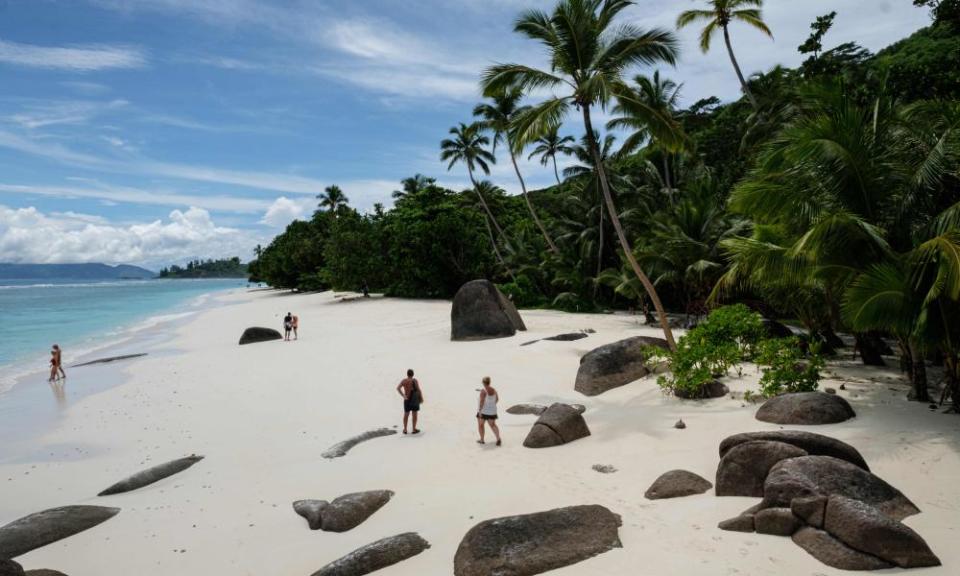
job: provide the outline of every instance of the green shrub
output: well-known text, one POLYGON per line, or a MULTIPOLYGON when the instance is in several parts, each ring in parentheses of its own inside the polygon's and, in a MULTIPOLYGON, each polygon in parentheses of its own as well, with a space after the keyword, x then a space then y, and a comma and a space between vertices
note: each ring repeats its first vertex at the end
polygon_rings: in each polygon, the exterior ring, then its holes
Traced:
POLYGON ((660 350, 650 352, 653 357, 669 359, 672 374, 658 378, 658 384, 665 390, 679 396, 692 397, 701 396, 704 386, 716 378, 726 375, 729 369, 754 355, 765 333, 761 316, 743 305, 733 305, 714 310, 704 322, 687 332, 678 342, 676 352, 672 353, 660 350))
POLYGON ((760 381, 761 394, 766 397, 770 397, 785 393, 817 391, 824 362, 814 346, 805 358, 801 345, 800 338, 790 338, 765 340, 760 343, 756 359, 758 365, 763 366, 763 375, 760 381))
POLYGON ((511 282, 498 285, 502 293, 506 296, 519 308, 537 308, 542 307, 549 303, 537 288, 529 277, 524 275, 521 275, 517 277, 515 282, 511 282))

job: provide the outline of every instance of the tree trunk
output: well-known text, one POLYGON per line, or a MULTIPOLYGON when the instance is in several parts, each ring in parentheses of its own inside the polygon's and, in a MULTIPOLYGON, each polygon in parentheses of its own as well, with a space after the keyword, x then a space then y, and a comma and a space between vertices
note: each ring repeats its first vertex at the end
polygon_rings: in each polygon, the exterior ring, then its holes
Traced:
POLYGON ((671 350, 676 351, 677 347, 663 306, 655 288, 638 263, 632 251, 632 247, 626 237, 615 205, 611 194, 598 144, 595 137, 590 116, 590 108, 588 103, 581 103, 585 128, 589 144, 594 160, 608 212, 627 260, 653 303, 658 315, 660 324, 671 350))
POLYGON ((503 239, 508 250, 512 252, 512 248, 502 229, 489 207, 483 195, 480 190, 477 182, 474 177, 472 168, 468 165, 468 171, 470 179, 474 187, 475 192, 480 200, 482 206, 497 232, 499 236, 503 239))
POLYGON ((549 235, 543 224, 537 215, 528 194, 526 186, 516 161, 516 158, 511 148, 510 153, 511 160, 520 184, 525 201, 529 211, 533 219, 543 236, 548 245, 549 249, 555 254, 559 254, 559 250, 549 235))
POLYGON ((885 361, 883 360, 880 347, 875 340, 876 336, 868 333, 858 333, 855 335, 857 343, 857 348, 860 352, 863 364, 870 366, 886 366, 885 361))
POLYGON ((727 26, 724 26, 723 29, 725 41, 729 56, 745 94, 755 109, 759 108, 758 104, 747 83, 743 75, 733 50, 729 33, 727 26))
POLYGON ((484 221, 487 228, 490 240, 497 259, 507 272, 510 277, 515 281, 517 281, 512 271, 505 261, 500 251, 490 225, 491 220, 500 232, 503 237, 503 231, 498 227, 497 223, 485 201, 473 176, 472 170, 468 166, 468 171, 475 190, 486 212, 486 216, 484 216, 484 221), (489 221, 487 218, 489 215, 489 221))
POLYGON ((561 185, 562 183, 559 177, 556 158, 555 153, 552 157, 553 166, 555 174, 555 176, 558 185, 561 185))
POLYGON ((914 344, 910 343, 911 369, 911 381, 913 389, 909 397, 910 400, 921 402, 929 402, 928 384, 927 379, 926 367, 923 352, 914 344))
MULTIPOLYGON (((599 278, 602 272, 604 244, 604 206, 601 200, 600 209, 598 231, 598 257, 596 277, 599 278)), ((599 285, 595 282, 594 293, 594 298, 596 299, 598 292, 599 285)))

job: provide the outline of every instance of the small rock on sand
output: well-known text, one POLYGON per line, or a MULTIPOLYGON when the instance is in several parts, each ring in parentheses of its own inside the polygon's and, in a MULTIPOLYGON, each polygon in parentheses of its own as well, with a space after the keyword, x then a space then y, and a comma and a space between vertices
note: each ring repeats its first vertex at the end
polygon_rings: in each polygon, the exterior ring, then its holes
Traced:
POLYGON ((617 468, 611 465, 596 464, 591 467, 595 471, 604 474, 609 474, 617 472, 617 468))

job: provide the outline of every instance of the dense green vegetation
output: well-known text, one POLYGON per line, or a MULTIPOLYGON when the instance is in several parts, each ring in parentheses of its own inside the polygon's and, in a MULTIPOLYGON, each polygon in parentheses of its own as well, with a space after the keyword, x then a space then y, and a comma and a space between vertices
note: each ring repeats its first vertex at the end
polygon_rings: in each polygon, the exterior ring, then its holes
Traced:
MULTIPOLYGON (((722 304, 741 302, 764 315, 797 321, 809 332, 802 348, 828 354, 841 344, 837 331, 851 332, 864 362, 881 363, 882 336, 896 339, 917 400, 928 400, 927 360, 943 363, 946 386, 960 402, 960 69, 960 0, 914 0, 932 14, 931 26, 873 55, 850 39, 836 44, 831 36, 834 13, 812 22, 810 38, 797 49, 807 58, 796 70, 779 67, 744 79, 728 37, 770 33, 761 15, 762 0, 701 0, 701 9, 679 15, 678 25, 702 25, 702 50, 721 34, 733 65, 729 81, 742 83, 743 99, 727 103, 709 97, 679 110, 680 90, 665 71, 678 60, 678 43, 672 30, 644 30, 622 22, 628 0, 559 0, 552 12, 528 11, 519 16, 514 29, 547 57, 547 69, 504 63, 478 72, 485 100, 473 110, 473 118, 451 129, 439 149, 444 166, 470 177, 470 190, 446 190, 422 174, 402 181, 391 210, 379 205, 368 215, 351 208, 343 190, 327 188, 311 220, 294 222, 250 263, 251 275, 281 289, 369 288, 408 297, 450 297, 463 282, 480 277, 493 278, 520 306, 550 306, 573 311, 637 308, 661 326, 676 355, 695 342, 674 343, 666 310, 698 318, 722 304), (516 158, 538 158, 558 183, 544 190, 528 190, 516 158), (522 194, 512 197, 486 178, 494 162, 510 161, 522 194), (608 126, 596 124, 598 110, 613 117, 608 126), (560 172, 557 160, 574 162, 560 172)), ((765 391, 815 387, 818 361, 795 343, 759 346, 768 368, 765 391)), ((717 372, 744 351, 707 350, 718 357, 692 379, 717 372)))
POLYGON ((234 257, 229 259, 207 260, 197 260, 188 262, 186 266, 173 265, 162 269, 159 273, 159 278, 243 278, 248 276, 247 266, 242 264, 239 257, 234 257))

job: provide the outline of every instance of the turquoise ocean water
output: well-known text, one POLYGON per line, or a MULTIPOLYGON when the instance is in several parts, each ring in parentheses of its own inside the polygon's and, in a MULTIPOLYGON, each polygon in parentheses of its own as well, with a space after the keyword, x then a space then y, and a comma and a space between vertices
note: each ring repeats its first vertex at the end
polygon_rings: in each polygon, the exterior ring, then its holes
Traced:
POLYGON ((46 369, 50 346, 57 342, 64 350, 66 364, 80 354, 112 343, 134 334, 137 330, 197 309, 205 295, 215 292, 247 287, 246 281, 241 279, 209 280, 164 280, 85 282, 68 279, 53 280, 0 281, 0 395, 12 385, 17 376, 46 369))

